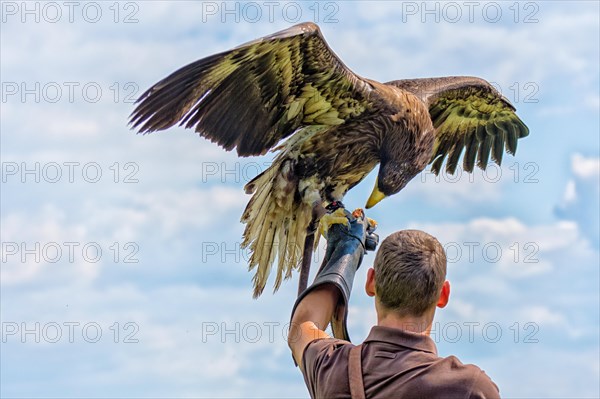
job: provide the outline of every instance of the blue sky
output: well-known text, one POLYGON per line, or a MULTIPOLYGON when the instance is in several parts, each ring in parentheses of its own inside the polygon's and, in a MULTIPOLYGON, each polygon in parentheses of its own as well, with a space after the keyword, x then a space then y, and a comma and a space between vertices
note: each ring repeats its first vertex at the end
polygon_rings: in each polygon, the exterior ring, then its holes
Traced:
MULTIPOLYGON (((416 177, 401 193, 378 204, 368 215, 379 221, 381 237, 402 228, 420 228, 438 237, 447 250, 452 291, 449 307, 437 313, 434 335, 441 356, 455 355, 484 369, 499 386, 503 397, 600 397, 599 318, 599 7, 597 2, 324 2, 320 3, 124 2, 76 2, 72 7, 60 2, 3 2, 0 29, 2 94, 0 152, 2 158, 0 306, 2 327, 0 396, 7 397, 308 397, 300 372, 294 367, 285 341, 286 325, 295 296, 297 275, 274 295, 268 289, 258 301, 251 298, 251 274, 247 272, 247 252, 239 249, 243 227, 238 221, 247 199, 242 185, 270 163, 271 155, 242 160, 182 128, 140 137, 126 128, 132 100, 153 83, 187 63, 303 21, 318 22, 330 46, 357 74, 381 81, 426 76, 476 75, 495 83, 514 104, 532 133, 520 142, 516 157, 505 155, 503 167, 436 179, 427 171, 416 177)), ((362 291, 367 267, 359 269, 350 307, 350 336, 362 340, 375 320, 372 302, 362 291)), ((363 206, 375 181, 373 173, 345 197, 348 207, 363 206)), ((317 249, 314 262, 320 261, 324 248, 317 249)))

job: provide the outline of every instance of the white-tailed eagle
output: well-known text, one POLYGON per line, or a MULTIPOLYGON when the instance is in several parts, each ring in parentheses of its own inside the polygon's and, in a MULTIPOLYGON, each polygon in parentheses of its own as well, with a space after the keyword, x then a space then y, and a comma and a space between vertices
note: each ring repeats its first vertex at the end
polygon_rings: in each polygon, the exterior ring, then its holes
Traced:
POLYGON ((246 224, 243 245, 251 249, 250 269, 258 268, 253 279, 255 297, 262 293, 274 262, 278 258, 275 288, 299 266, 305 242, 312 238, 311 222, 318 221, 326 204, 341 200, 347 191, 359 183, 376 165, 380 165, 376 184, 366 206, 371 207, 385 197, 397 193, 431 162, 433 173, 439 174, 445 159, 447 171, 453 174, 463 153, 463 170, 472 173, 475 163, 484 170, 490 158, 500 165, 504 151, 514 155, 519 139, 528 135, 528 129, 515 113, 515 108, 485 80, 474 77, 450 77, 404 80, 381 83, 358 76, 345 66, 328 46, 317 25, 304 23, 227 51, 204 58, 179 69, 144 92, 131 116, 131 125, 144 133, 167 129, 177 124, 193 129, 202 136, 243 157, 264 154, 270 149, 278 152, 273 164, 244 187, 252 196, 240 220, 246 224))

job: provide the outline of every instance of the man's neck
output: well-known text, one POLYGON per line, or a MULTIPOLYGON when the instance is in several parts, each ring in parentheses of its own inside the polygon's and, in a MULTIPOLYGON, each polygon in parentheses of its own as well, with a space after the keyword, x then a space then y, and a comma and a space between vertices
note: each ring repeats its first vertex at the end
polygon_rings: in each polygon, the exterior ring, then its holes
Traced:
POLYGON ((425 334, 429 337, 432 325, 433 317, 428 313, 422 316, 417 317, 408 315, 406 316, 400 316, 391 312, 386 313, 378 316, 378 321, 377 325, 380 326, 400 329, 416 333, 425 334))

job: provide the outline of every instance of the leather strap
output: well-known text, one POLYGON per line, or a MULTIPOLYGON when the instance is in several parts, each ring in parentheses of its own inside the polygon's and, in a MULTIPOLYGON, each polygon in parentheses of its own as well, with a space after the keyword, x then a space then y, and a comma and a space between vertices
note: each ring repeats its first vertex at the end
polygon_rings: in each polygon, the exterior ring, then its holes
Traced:
POLYGON ((353 347, 350 351, 349 355, 348 366, 349 384, 351 396, 352 399, 366 399, 363 379, 362 370, 362 362, 361 358, 362 344, 353 347))

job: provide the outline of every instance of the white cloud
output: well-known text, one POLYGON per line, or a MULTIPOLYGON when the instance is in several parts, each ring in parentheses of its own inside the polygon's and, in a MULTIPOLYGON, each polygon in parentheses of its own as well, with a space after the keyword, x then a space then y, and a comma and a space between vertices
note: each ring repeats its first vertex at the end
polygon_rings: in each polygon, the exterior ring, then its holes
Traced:
POLYGON ((597 112, 600 107, 600 95, 589 94, 589 95, 585 97, 584 102, 585 106, 592 110, 597 112))
POLYGON ((40 212, 26 215, 16 213, 3 216, 1 223, 2 247, 2 285, 16 285, 38 280, 42 278, 56 279, 60 277, 85 283, 97 277, 100 272, 101 263, 94 261, 89 262, 85 260, 96 260, 98 243, 90 239, 88 227, 83 224, 71 225, 65 224, 65 213, 53 206, 44 206, 40 212))
MULTIPOLYGON (((133 222, 145 222, 141 214, 151 217, 150 223, 160 230, 165 237, 171 236, 177 232, 192 228, 199 228, 213 226, 219 223, 219 219, 227 215, 232 211, 238 211, 246 202, 248 198, 236 188, 217 186, 213 186, 207 189, 194 189, 183 192, 179 191, 161 191, 153 193, 147 193, 136 196, 131 203, 131 207, 126 214, 133 215, 133 222)), ((111 219, 99 213, 97 222, 93 220, 89 223, 110 223, 111 219)), ((114 223, 122 215, 112 213, 114 223)), ((140 228, 139 235, 144 233, 140 228)))
POLYGON ((573 180, 569 180, 565 189, 565 192, 563 197, 563 201, 566 203, 573 202, 577 200, 577 195, 575 182, 573 180))
POLYGON ((566 325, 566 320, 564 315, 552 310, 545 306, 538 305, 536 306, 526 306, 519 310, 519 316, 521 319, 530 321, 538 324, 539 325, 553 325, 561 327, 566 325))
MULTIPOLYGON (((84 389, 86 384, 95 384, 99 379, 128 393, 132 383, 138 386, 133 392, 146 392, 148 382, 158 380, 170 380, 169 389, 155 396, 164 397, 181 396, 186 392, 201 396, 222 397, 243 397, 253 385, 254 391, 260 397, 260 392, 296 396, 305 392, 299 370, 294 369, 285 338, 294 287, 285 287, 279 297, 266 296, 258 301, 251 300, 250 293, 238 289, 204 288, 196 284, 171 285, 155 289, 141 289, 130 285, 116 284, 107 287, 91 286, 86 287, 64 280, 61 286, 42 290, 34 296, 24 298, 21 306, 30 310, 25 320, 38 321, 44 326, 54 322, 63 327, 65 322, 80 323, 75 327, 74 342, 70 344, 66 333, 59 342, 46 348, 46 353, 54 354, 37 363, 45 367, 50 366, 52 356, 69 356, 77 354, 78 363, 64 363, 64 369, 71 377, 57 383, 62 392, 72 389, 84 389), (102 338, 95 344, 87 343, 82 335, 83 325, 96 322, 102 331, 102 338), (278 383, 265 376, 269 375, 288 376, 285 382, 278 383), (255 388, 258 382, 260 387, 265 379, 269 382, 262 388, 255 388), (285 364, 289 374, 280 368, 285 364), (294 390, 286 393, 285 386, 294 390), (102 364, 111 364, 108 369, 102 364)), ((16 335, 7 336, 3 347, 10 351, 20 348, 24 361, 36 357, 23 349, 48 345, 44 333, 39 344, 32 343, 21 344, 20 330, 16 335)), ((41 376, 36 383, 20 392, 35 396, 54 383, 41 376)), ((21 321, 23 317, 17 309, 8 309, 3 315, 3 321, 21 321)), ((20 379, 11 373, 13 385, 20 379)), ((14 365, 13 372, 20 372, 20 365, 14 365)), ((11 383, 2 389, 10 393, 11 383)))
MULTIPOLYGON (((137 254, 141 242, 153 231, 160 240, 170 240, 187 231, 196 231, 225 222, 229 223, 231 213, 240 213, 247 198, 234 188, 215 186, 207 189, 192 189, 184 191, 161 190, 156 192, 135 194, 126 204, 105 206, 101 201, 87 200, 81 207, 67 209, 55 204, 48 204, 32 212, 13 212, 2 215, 1 232, 3 239, 3 252, 2 285, 13 285, 65 278, 90 281, 98 277, 102 267, 123 262, 124 256, 137 254), (114 248, 115 242, 120 249, 114 248)), ((131 259, 139 259, 135 255, 131 259)))
POLYGON ((553 261, 558 253, 575 249, 582 255, 590 257, 593 252, 589 243, 584 239, 576 224, 572 222, 558 222, 550 224, 529 226, 514 218, 500 219, 479 218, 465 223, 453 223, 431 224, 411 223, 407 227, 423 230, 437 237, 446 249, 451 268, 458 268, 463 271, 476 265, 481 264, 495 273, 510 279, 520 279, 548 273, 560 265, 553 261))
POLYGON ((498 370, 492 370, 492 376, 499 385, 502 397, 512 398, 519 397, 569 397, 594 398, 599 396, 598 361, 598 345, 588 349, 554 350, 548 351, 542 343, 533 343, 527 344, 521 343, 515 345, 502 356, 491 356, 481 361, 484 365, 486 372, 490 373, 490 369, 499 366, 498 370), (549 375, 553 376, 551 384, 548 378, 549 375))
POLYGON ((575 154, 572 158, 572 169, 574 173, 577 177, 586 178, 598 178, 600 174, 600 158, 596 157, 585 157, 580 154, 575 154))
POLYGON ((402 192, 402 196, 426 199, 430 203, 451 207, 460 206, 466 203, 487 203, 497 201, 503 186, 510 182, 511 177, 507 162, 503 168, 492 163, 485 172, 477 167, 472 173, 465 172, 460 166, 453 175, 449 174, 444 170, 437 176, 432 173, 429 168, 415 177, 402 192))
POLYGON ((578 153, 572 155, 571 160, 571 168, 572 178, 568 181, 564 192, 562 201, 554 211, 561 218, 575 221, 579 224, 590 240, 596 246, 600 245, 599 221, 600 219, 599 209, 600 199, 600 158, 596 157, 586 157, 578 153))

